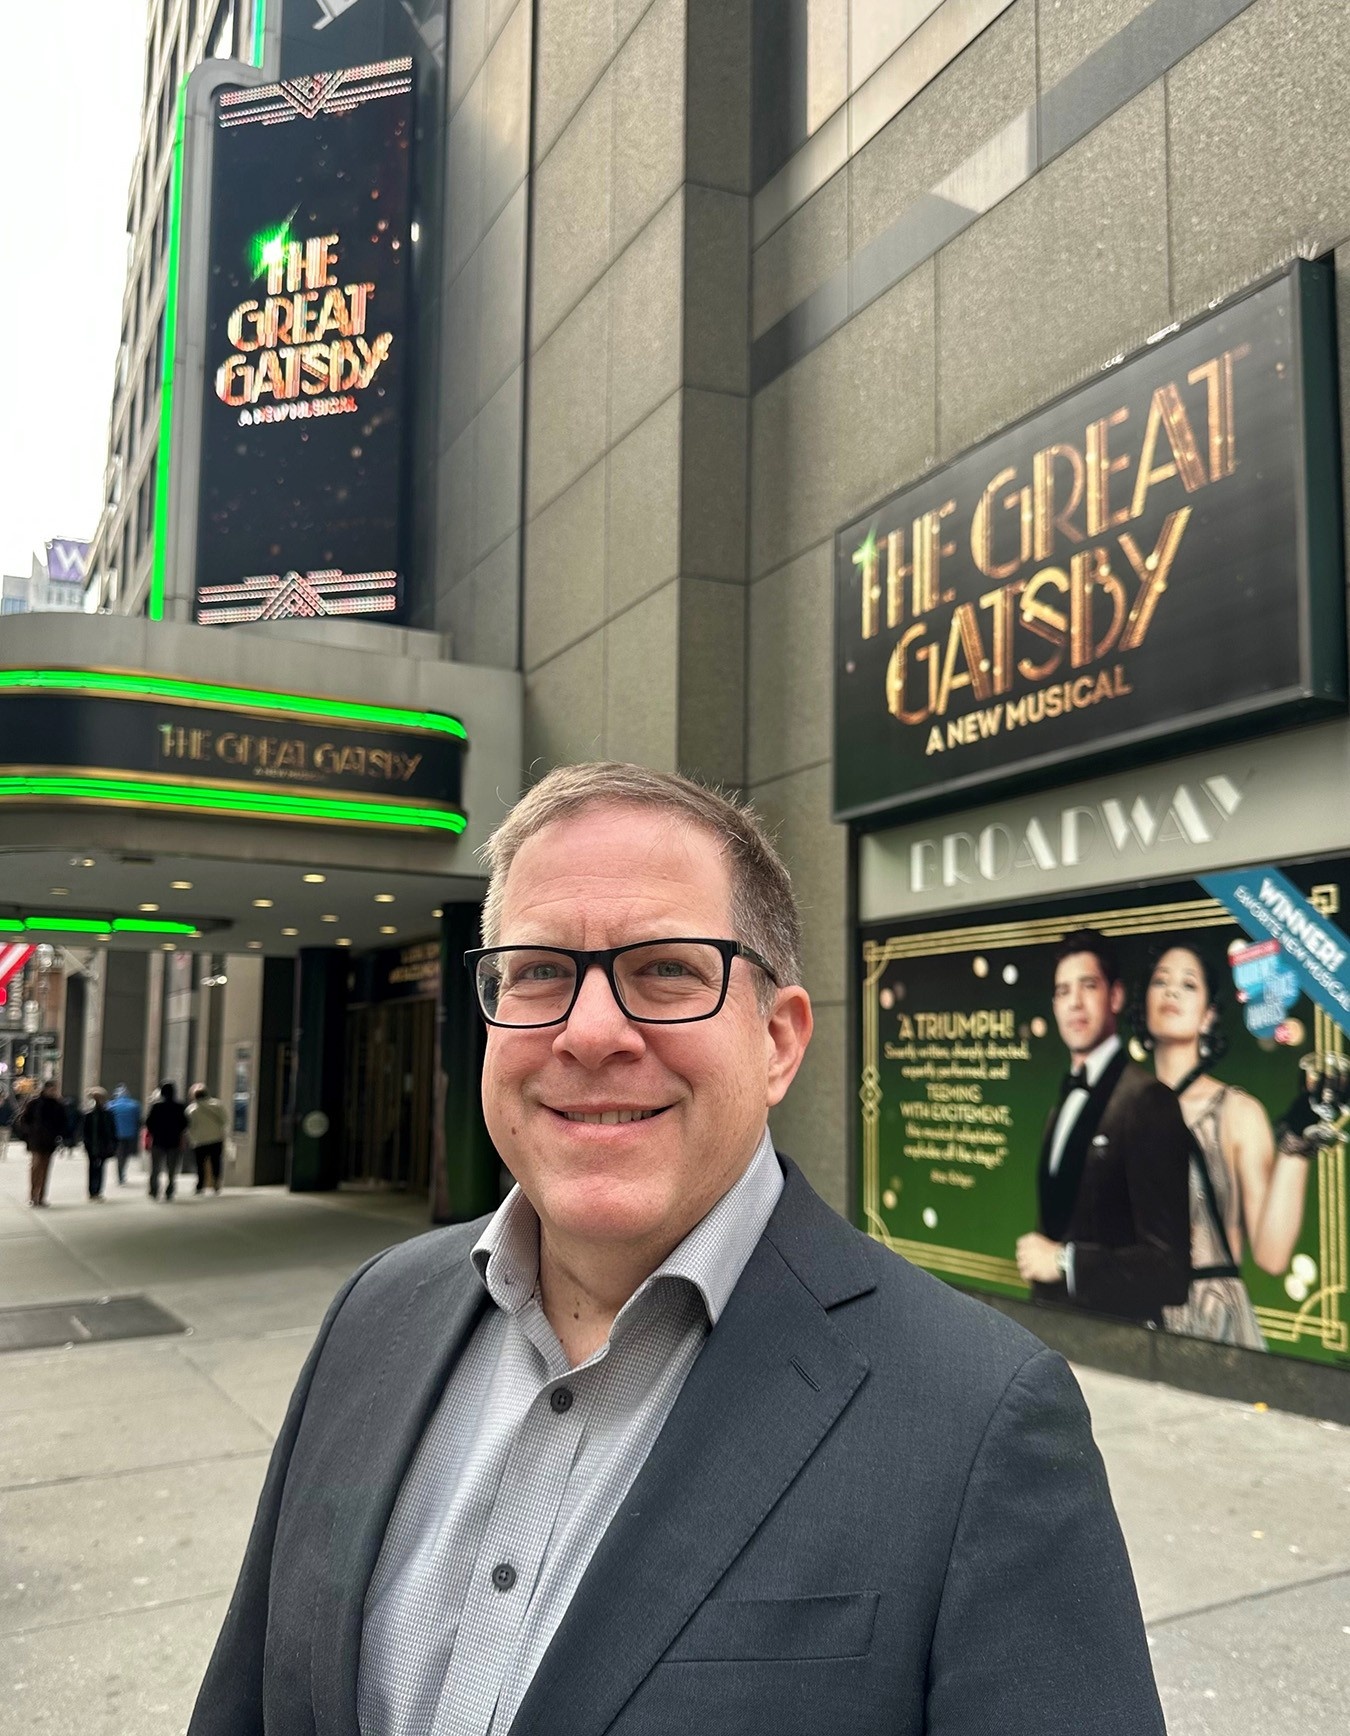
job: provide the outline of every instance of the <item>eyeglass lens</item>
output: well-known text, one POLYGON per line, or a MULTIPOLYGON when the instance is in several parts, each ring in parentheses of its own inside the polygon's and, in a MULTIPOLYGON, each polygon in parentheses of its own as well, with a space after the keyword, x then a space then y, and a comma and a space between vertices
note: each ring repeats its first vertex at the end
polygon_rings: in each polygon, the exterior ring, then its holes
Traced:
MULTIPOLYGON (((624 951, 614 961, 614 978, 622 1010, 630 1016, 647 1020, 686 1020, 708 1015, 715 1009, 723 993, 726 963, 716 947, 691 942, 657 942, 624 951)), ((547 949, 507 949, 490 952, 477 962, 476 979, 483 1009, 489 1018, 504 1024, 537 1025, 563 1018, 572 1004, 576 981, 576 962, 565 954, 547 949)))

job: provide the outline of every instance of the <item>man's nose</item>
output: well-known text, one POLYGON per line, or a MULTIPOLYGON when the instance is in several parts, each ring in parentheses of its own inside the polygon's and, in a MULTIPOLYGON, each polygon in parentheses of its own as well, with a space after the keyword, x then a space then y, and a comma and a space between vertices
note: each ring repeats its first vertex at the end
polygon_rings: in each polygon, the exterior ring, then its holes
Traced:
POLYGON ((594 964, 584 975, 571 1013, 555 1039, 555 1047, 588 1064, 614 1053, 638 1053, 645 1044, 641 1031, 622 1011, 602 967, 594 964))

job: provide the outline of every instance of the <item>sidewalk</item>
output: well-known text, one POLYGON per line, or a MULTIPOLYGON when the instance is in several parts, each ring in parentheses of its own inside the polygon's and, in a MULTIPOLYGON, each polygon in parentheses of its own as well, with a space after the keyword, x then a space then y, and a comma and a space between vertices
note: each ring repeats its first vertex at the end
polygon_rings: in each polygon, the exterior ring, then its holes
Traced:
MULTIPOLYGON (((292 1196, 270 1189, 195 1198, 189 1190, 170 1206, 149 1203, 140 1167, 100 1205, 84 1201, 84 1159, 58 1158, 49 1211, 26 1207, 26 1153, 14 1146, 0 1168, 0 1306, 143 1293, 191 1326, 189 1335, 0 1355, 0 1731, 6 1736, 176 1736, 182 1732, 233 1582, 272 1441, 292 1385, 326 1304, 342 1279, 371 1252, 426 1228, 424 1204, 381 1195, 292 1196)), ((1350 1431, 1080 1369, 1137 1573, 1171 1736, 1341 1736, 1350 1699, 1350 1431)))

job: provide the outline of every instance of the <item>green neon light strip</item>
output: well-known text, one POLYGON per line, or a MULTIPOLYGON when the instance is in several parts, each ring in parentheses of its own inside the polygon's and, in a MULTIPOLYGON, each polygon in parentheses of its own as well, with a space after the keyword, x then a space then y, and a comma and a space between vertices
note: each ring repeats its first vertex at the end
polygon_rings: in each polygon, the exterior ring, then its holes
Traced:
POLYGON ((44 916, 28 916, 16 921, 5 918, 0 927, 12 932, 95 933, 99 934, 118 933, 166 934, 192 937, 198 932, 193 925, 177 922, 127 918, 98 919, 92 918, 63 918, 44 916))
POLYGON ((23 933, 24 921, 6 918, 0 918, 0 932, 15 933, 23 933))
MULTIPOLYGON (((185 124, 187 78, 178 89, 169 195, 169 220, 163 357, 153 536, 152 568, 147 611, 149 619, 162 620, 164 615, 173 419, 174 368, 179 292, 185 124)), ((262 68, 265 38, 266 0, 255 0, 251 50, 252 64, 262 68)))
POLYGON ((134 698, 182 699, 225 706, 241 706, 302 718, 414 728, 467 740, 467 733, 461 721, 446 714, 288 694, 153 675, 124 675, 111 672, 51 669, 0 670, 0 692, 8 689, 103 693, 134 698))
POLYGON ((340 824, 374 825, 462 832, 467 822, 463 813, 416 806, 405 806, 363 798, 315 797, 269 791, 223 791, 176 783, 153 784, 129 779, 93 776, 0 776, 0 800, 21 798, 82 799, 131 802, 173 809, 190 809, 267 817, 316 820, 340 824))
POLYGON ((174 363, 179 293, 184 144, 187 79, 179 87, 176 108, 175 133, 169 193, 168 257, 164 317, 164 342, 154 515, 152 568, 147 612, 150 619, 162 620, 164 615, 174 400, 174 363))

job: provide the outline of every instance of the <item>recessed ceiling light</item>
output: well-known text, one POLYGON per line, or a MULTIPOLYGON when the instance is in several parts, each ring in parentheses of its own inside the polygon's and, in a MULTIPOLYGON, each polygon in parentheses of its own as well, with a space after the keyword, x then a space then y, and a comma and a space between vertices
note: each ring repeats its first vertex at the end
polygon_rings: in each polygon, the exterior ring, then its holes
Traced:
POLYGON ((330 913, 322 915, 321 920, 326 923, 335 923, 339 921, 339 915, 330 913))
POLYGON ((294 927, 283 927, 281 931, 283 936, 295 937, 298 933, 298 929, 294 927))
POLYGON ((397 933, 397 927, 390 925, 380 926, 379 932, 384 935, 393 935, 397 933))
POLYGON ((247 944, 250 949, 261 949, 263 943, 259 940, 250 940, 247 944))
POLYGON ((161 944, 161 949, 167 952, 173 952, 175 949, 175 943, 171 942, 166 942, 161 944))
POLYGON ((335 945, 342 947, 350 947, 352 943, 349 937, 341 937, 335 940, 335 945))
POLYGON ((87 857, 80 860, 79 865, 85 868, 92 868, 96 865, 94 858, 87 857))
POLYGON ((53 887, 48 890, 51 896, 65 896, 69 895, 69 889, 64 887, 53 887))
POLYGON ((153 913, 159 911, 160 907, 158 903, 152 902, 143 902, 138 905, 138 910, 143 913, 153 913))
POLYGON ((193 882, 186 880, 175 880, 171 882, 171 889, 182 891, 191 890, 193 887, 193 882))
POLYGON ((435 907, 431 913, 433 918, 440 919, 443 914, 442 907, 435 907))
POLYGON ((374 895, 374 901, 379 903, 386 904, 395 902, 395 895, 385 892, 374 895))
POLYGON ((326 876, 320 873, 313 872, 307 873, 302 877, 304 882, 310 884, 321 884, 325 882, 326 876))
POLYGON ((273 907, 273 900, 266 898, 255 898, 252 902, 254 907, 260 909, 269 909, 273 907))

